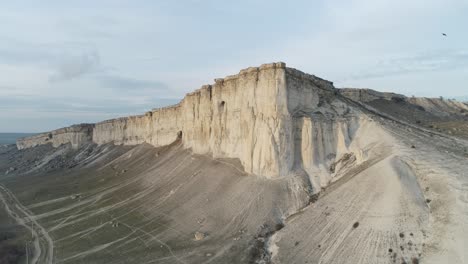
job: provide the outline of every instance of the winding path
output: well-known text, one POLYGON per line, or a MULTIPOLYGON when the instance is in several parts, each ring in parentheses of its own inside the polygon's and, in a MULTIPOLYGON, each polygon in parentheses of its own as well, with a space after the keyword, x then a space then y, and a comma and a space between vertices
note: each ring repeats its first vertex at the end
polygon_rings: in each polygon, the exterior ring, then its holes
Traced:
POLYGON ((31 232, 34 246, 32 255, 32 259, 30 263, 34 264, 39 263, 45 263, 52 264, 54 257, 54 244, 52 239, 47 232, 34 218, 31 212, 23 206, 11 191, 0 183, 0 201, 4 204, 6 211, 11 218, 31 232))

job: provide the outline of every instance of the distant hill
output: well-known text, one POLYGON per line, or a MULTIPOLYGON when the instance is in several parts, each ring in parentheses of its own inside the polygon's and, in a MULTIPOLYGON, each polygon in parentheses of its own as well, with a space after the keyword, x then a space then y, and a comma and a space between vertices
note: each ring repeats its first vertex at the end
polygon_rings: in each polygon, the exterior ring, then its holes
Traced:
POLYGON ((14 144, 16 143, 16 139, 29 136, 34 135, 34 133, 0 133, 0 145, 3 144, 14 144))

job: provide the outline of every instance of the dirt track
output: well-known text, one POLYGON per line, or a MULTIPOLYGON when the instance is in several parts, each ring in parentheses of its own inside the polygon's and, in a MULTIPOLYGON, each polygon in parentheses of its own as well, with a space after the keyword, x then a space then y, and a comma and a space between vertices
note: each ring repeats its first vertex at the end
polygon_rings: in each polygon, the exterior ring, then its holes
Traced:
POLYGON ((48 233, 34 218, 28 211, 7 188, 0 184, 0 199, 4 205, 9 216, 15 220, 20 225, 31 231, 34 248, 32 248, 32 258, 30 262, 28 255, 28 262, 33 264, 38 263, 53 263, 53 259, 54 245, 52 240, 48 233))

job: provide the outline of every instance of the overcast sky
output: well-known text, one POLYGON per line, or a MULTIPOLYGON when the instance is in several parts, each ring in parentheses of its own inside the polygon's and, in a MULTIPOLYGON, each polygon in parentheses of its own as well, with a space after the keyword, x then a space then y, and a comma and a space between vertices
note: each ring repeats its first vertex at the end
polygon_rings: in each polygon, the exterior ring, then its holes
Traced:
POLYGON ((64 1, 59 0, 23 1, 0 1, 0 132, 38 132, 83 122, 91 122, 143 112, 155 107, 176 103, 187 93, 216 78, 237 73, 240 69, 269 62, 284 61, 287 65, 332 81, 339 87, 363 87, 418 96, 453 97, 468 94, 468 0, 305 0, 301 1, 251 0, 226 1, 204 0, 168 0, 140 1, 96 0, 64 1))

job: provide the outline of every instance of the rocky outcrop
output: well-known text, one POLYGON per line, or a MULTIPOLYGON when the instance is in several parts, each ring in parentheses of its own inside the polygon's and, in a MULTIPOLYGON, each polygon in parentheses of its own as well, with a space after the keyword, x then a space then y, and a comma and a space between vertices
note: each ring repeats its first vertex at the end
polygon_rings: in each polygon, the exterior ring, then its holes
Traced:
POLYGON ((284 63, 273 63, 241 70, 238 74, 215 80, 214 84, 204 86, 188 95, 177 105, 152 110, 143 115, 120 118, 100 122, 93 125, 79 125, 19 140, 17 144, 19 149, 51 143, 55 146, 66 143, 76 146, 86 142, 101 144, 109 143, 131 145, 146 143, 156 146, 168 145, 181 137, 184 146, 199 154, 209 154, 214 157, 233 158, 239 159, 246 172, 271 178, 284 176, 303 170, 310 173, 320 170, 326 175, 317 180, 324 186, 329 179, 329 166, 341 158, 343 154, 350 150, 347 147, 353 139, 353 135, 360 122, 357 112, 341 101, 332 83, 314 76, 286 67, 284 63))
POLYGON ((427 111, 437 116, 446 116, 468 112, 468 106, 466 103, 450 99, 438 98, 414 97, 407 97, 400 94, 376 91, 371 89, 351 88, 342 88, 338 90, 340 94, 356 102, 367 103, 377 100, 384 100, 398 102, 404 102, 416 106, 425 111, 427 111))
POLYGON ((436 115, 441 117, 448 116, 455 114, 463 114, 468 113, 468 105, 465 103, 450 99, 436 98, 413 97, 407 99, 409 103, 422 107, 426 110, 436 115))
POLYGON ((339 88, 339 93, 346 97, 355 101, 364 102, 368 102, 379 99, 390 100, 403 100, 406 98, 404 95, 393 93, 385 92, 381 92, 370 89, 354 88, 341 88, 340 90, 339 88))
POLYGON ((86 142, 90 142, 92 139, 92 134, 94 126, 93 124, 79 124, 68 127, 55 130, 50 132, 42 133, 29 137, 22 138, 17 140, 17 148, 22 149, 34 147, 40 145, 47 144, 51 144, 55 147, 65 144, 70 143, 75 149, 81 145, 86 142))

